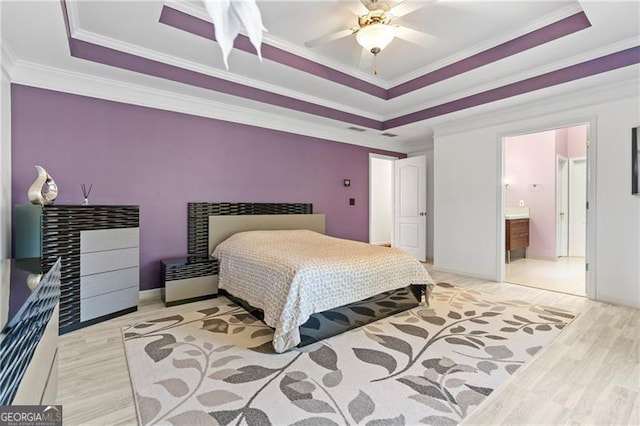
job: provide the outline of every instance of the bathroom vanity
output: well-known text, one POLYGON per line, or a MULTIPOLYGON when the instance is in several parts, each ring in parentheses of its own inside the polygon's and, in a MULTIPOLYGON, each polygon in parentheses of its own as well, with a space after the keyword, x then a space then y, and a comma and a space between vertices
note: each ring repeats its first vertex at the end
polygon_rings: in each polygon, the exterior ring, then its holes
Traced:
POLYGON ((523 208, 507 208, 505 214, 505 220, 506 240, 505 247, 506 249, 507 263, 510 263, 511 259, 511 251, 522 249, 524 250, 524 257, 526 257, 526 249, 529 244, 529 209, 525 207, 523 208))

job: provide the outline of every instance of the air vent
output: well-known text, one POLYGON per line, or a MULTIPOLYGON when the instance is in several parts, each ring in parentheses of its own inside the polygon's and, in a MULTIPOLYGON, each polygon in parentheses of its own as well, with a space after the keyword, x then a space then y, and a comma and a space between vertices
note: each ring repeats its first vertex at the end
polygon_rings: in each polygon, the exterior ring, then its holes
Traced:
POLYGON ((348 129, 353 131, 360 132, 365 132, 366 130, 367 129, 352 126, 350 127, 348 127, 348 129))
POLYGON ((387 137, 396 137, 399 135, 387 132, 384 133, 383 133, 380 135, 387 137))

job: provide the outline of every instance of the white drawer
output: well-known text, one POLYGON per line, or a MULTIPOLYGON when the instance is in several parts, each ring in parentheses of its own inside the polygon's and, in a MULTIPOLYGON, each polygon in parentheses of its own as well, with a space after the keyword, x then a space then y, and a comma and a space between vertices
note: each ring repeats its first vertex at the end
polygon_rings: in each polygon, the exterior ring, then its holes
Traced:
POLYGON ((118 228, 114 229, 80 231, 80 252, 85 253, 102 251, 135 247, 139 247, 139 228, 118 228))
POLYGON ((129 308, 137 306, 139 290, 137 286, 126 289, 84 299, 81 299, 80 308, 80 321, 86 321, 109 314, 129 308))
POLYGON ((80 294, 81 299, 98 296, 99 295, 132 287, 139 287, 139 267, 131 267, 133 268, 122 269, 114 271, 90 275, 81 276, 80 281, 80 294))
POLYGON ((205 276, 179 280, 167 281, 165 284, 165 302, 170 302, 216 294, 218 293, 218 275, 211 275, 205 276))
POLYGON ((80 254, 80 274, 81 276, 135 267, 139 266, 139 250, 136 246, 135 248, 86 253, 80 254))

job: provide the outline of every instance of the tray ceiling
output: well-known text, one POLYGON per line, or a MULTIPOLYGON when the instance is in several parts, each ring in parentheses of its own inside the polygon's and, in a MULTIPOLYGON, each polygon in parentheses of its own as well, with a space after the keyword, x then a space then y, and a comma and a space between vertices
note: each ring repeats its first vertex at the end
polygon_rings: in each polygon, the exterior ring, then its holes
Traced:
POLYGON ((615 69, 616 78, 637 77, 640 58, 640 5, 636 2, 594 2, 556 1, 504 2, 436 0, 405 1, 397 7, 409 10, 397 23, 429 35, 428 47, 396 39, 377 57, 378 76, 374 75, 353 35, 311 48, 305 47, 305 42, 356 24, 354 12, 361 6, 355 1, 258 1, 267 32, 263 46, 264 61, 260 62, 245 38, 239 37, 229 59, 230 71, 225 70, 218 45, 211 38, 214 30, 200 1, 91 1, 35 2, 2 2, 2 38, 17 62, 38 64, 56 69, 154 88, 249 110, 264 111, 266 105, 271 113, 294 120, 343 130, 352 126, 364 128, 373 140, 385 139, 385 146, 393 150, 393 143, 418 141, 428 136, 434 120, 450 114, 550 87, 575 90, 586 84, 583 80, 615 69), (392 141, 379 135, 385 132, 399 135, 392 141))

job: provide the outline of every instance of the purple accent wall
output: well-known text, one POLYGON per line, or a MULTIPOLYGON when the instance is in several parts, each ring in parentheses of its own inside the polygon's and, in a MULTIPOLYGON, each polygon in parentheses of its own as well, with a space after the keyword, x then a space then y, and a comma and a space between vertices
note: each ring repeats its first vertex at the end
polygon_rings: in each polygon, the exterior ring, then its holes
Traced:
POLYGON ((327 234, 366 242, 368 235, 368 153, 373 152, 404 157, 405 155, 228 122, 13 84, 11 93, 12 109, 12 204, 27 203, 26 191, 36 177, 35 164, 42 165, 51 173, 60 189, 58 203, 79 204, 82 200, 81 183, 94 184, 90 200, 94 204, 140 204, 141 242, 141 289, 160 287, 160 259, 185 255, 187 251, 187 203, 191 201, 312 202, 316 212, 327 213, 327 234), (351 188, 342 187, 343 178, 351 179, 351 188), (356 206, 347 205, 350 197, 356 198, 356 206))

